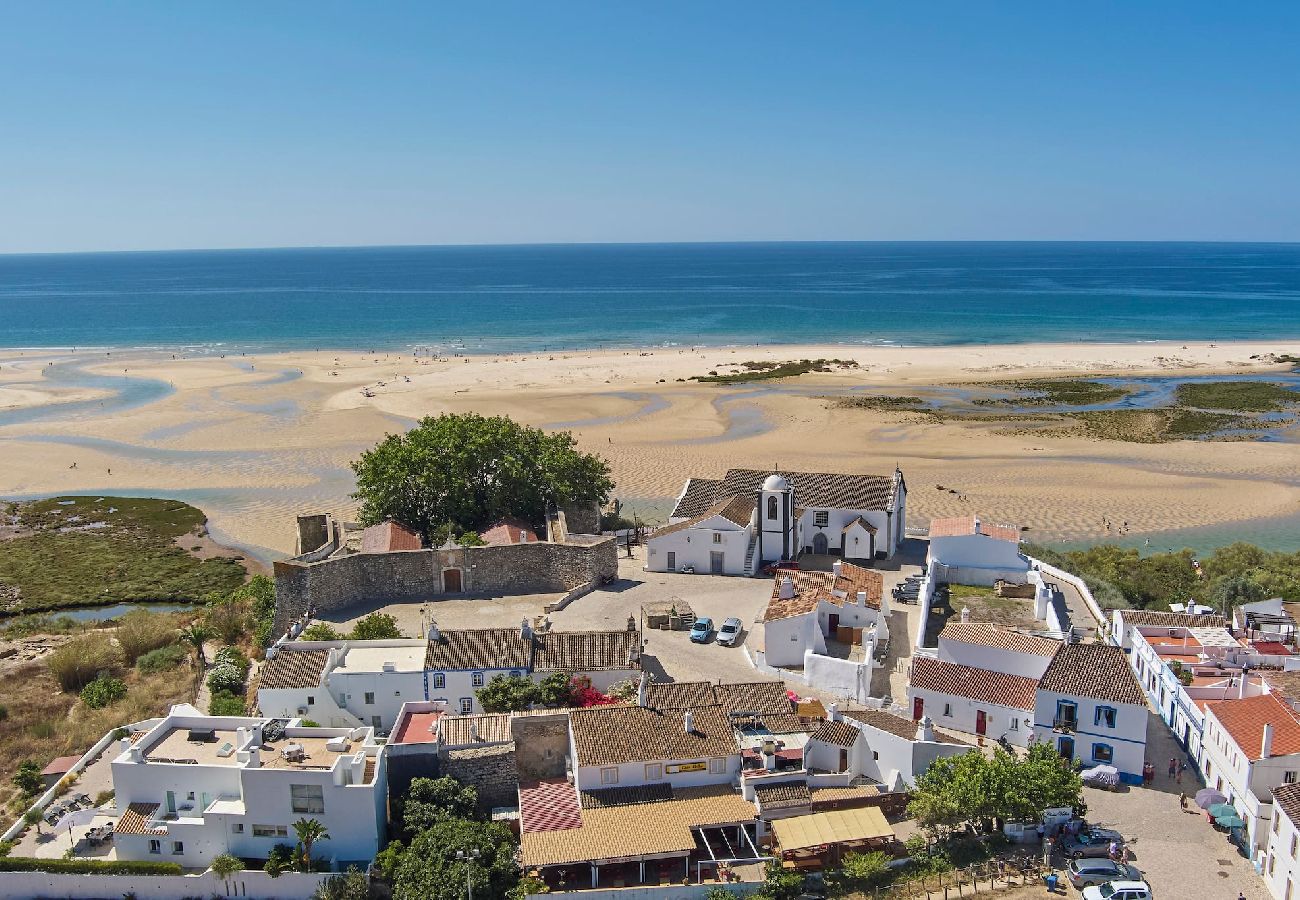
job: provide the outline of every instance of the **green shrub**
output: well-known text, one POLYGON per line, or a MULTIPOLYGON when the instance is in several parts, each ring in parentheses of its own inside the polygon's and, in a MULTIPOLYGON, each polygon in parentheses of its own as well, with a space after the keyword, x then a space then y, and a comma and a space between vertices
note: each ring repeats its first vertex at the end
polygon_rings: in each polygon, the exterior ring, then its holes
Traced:
POLYGON ((82 874, 182 875, 183 871, 179 864, 167 862, 147 861, 116 861, 88 859, 31 858, 7 856, 0 858, 0 871, 21 872, 25 871, 82 874))
POLYGON ((393 616, 385 613, 374 612, 358 620, 351 633, 350 637, 354 640, 370 640, 401 639, 402 635, 393 616))
POLYGON ((102 676, 86 686, 80 693, 81 700, 88 706, 94 709, 101 709, 123 698, 127 692, 126 684, 118 678, 102 676))
POLYGON ((121 654, 108 635, 101 633, 92 633, 71 640, 45 657, 46 665, 59 683, 62 690, 69 693, 78 691, 102 674, 116 674, 120 668, 121 654))
POLYGON ((250 666, 249 660, 236 646, 226 646, 218 650, 213 661, 217 665, 226 664, 238 669, 242 678, 246 677, 250 666))
POLYGON ((314 720, 308 718, 304 718, 299 721, 299 727, 322 727, 319 723, 314 720))
POLYGON ((115 635, 127 665, 133 665, 138 658, 148 652, 174 643, 176 639, 176 632, 170 616, 156 615, 141 608, 125 614, 121 619, 115 635))
POLYGON ((136 662, 136 667, 142 674, 153 674, 174 669, 184 662, 188 655, 185 649, 178 645, 174 644, 152 650, 140 656, 136 662))
POLYGON ((277 877, 285 871, 290 870, 294 867, 296 855, 294 848, 290 845, 281 843, 273 847, 264 866, 264 870, 272 877, 277 877))
POLYGON ((213 693, 223 692, 234 693, 242 691, 244 683, 244 676, 237 666, 230 663, 218 663, 211 671, 206 682, 213 693))
POLYGON ((232 693, 221 691, 215 691, 211 696, 209 711, 211 715, 234 716, 242 716, 246 714, 246 705, 243 698, 232 693))
POLYGON ((44 782, 41 773, 41 766, 33 760, 25 760, 18 767, 11 779, 12 783, 25 795, 33 795, 43 790, 44 782))
POLYGON ((335 641, 343 639, 343 635, 332 626, 327 623, 313 623, 303 630, 299 636, 299 640, 310 641, 335 641))

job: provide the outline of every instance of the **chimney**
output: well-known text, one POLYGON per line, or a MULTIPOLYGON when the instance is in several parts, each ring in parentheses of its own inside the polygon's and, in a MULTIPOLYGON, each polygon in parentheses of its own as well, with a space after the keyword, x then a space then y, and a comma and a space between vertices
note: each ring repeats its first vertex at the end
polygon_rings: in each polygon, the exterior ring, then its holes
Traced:
POLYGON ((436 623, 431 620, 429 624, 427 636, 429 641, 441 641, 442 638, 441 633, 436 623))
POLYGON ((533 631, 527 617, 526 617, 521 620, 520 634, 520 638, 525 641, 530 641, 533 636, 533 631))
POLYGON ((131 745, 130 737, 123 737, 119 742, 119 748, 120 752, 125 752, 130 749, 131 745))
POLYGON ((963 606, 960 616, 961 623, 966 624, 970 622, 970 612, 969 607, 963 606))
POLYGON ((694 719, 692 711, 688 709, 684 712, 683 719, 684 731, 688 734, 695 734, 694 723, 694 719))
POLYGON ((830 721, 839 721, 840 719, 839 707, 837 702, 831 702, 828 707, 828 713, 830 721))
POLYGON ((918 724, 915 740, 921 742, 934 742, 935 738, 932 721, 928 715, 923 715, 918 724))
POLYGON ((251 769, 260 767, 260 748, 256 747, 253 747, 248 750, 248 761, 246 767, 251 769))
MULTIPOLYGON (((882 590, 879 605, 879 612, 883 615, 888 615, 890 611, 889 604, 888 592, 882 590)), ((866 606, 865 592, 860 592, 860 605, 866 606)))
POLYGON ((638 706, 645 707, 647 702, 647 691, 649 679, 649 674, 643 671, 639 683, 637 700, 638 706))
POLYGON ((794 586, 792 578, 788 575, 784 575, 779 586, 778 599, 792 599, 795 594, 794 586))
POLYGON ((832 569, 833 576, 837 578, 841 576, 842 572, 842 561, 838 559, 833 562, 832 569))
POLYGON ((1270 724, 1264 724, 1261 745, 1261 759, 1266 759, 1271 758, 1274 732, 1274 727, 1270 724))
POLYGON ((629 632, 637 632, 637 620, 635 616, 629 615, 627 621, 627 625, 626 630, 629 632))
POLYGON ((975 534, 981 534, 981 523, 979 518, 976 515, 973 519, 973 530, 975 534))

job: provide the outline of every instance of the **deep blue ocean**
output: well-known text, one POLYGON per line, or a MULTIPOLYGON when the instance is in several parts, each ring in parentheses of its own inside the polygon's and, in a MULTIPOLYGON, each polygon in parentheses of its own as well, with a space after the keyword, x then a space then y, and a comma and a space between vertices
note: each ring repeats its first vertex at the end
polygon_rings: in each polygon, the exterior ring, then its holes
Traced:
POLYGON ((418 347, 484 352, 613 346, 819 342, 918 345, 985 343, 1300 338, 1300 244, 980 243, 745 243, 737 244, 568 245, 242 250, 0 256, 0 347, 143 347, 167 349, 298 348, 404 349, 418 347))

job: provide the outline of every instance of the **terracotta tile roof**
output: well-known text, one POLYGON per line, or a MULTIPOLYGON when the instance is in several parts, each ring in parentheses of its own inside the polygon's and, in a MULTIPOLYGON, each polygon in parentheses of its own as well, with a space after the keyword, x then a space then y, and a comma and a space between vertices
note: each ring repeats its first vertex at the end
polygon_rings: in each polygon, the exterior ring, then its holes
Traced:
POLYGON ((1061 641, 1024 633, 1009 627, 991 623, 966 623, 949 621, 940 633, 939 640, 955 640, 1010 651, 1052 658, 1062 647, 1061 641))
POLYGON ((610 766, 630 762, 666 760, 689 760, 730 756, 739 753, 733 730, 724 712, 715 705, 692 708, 693 732, 687 733, 684 727, 684 710, 676 709, 664 712, 637 706, 611 706, 574 710, 570 715, 576 761, 579 766, 610 766))
POLYGON ((80 757, 74 755, 58 757, 51 761, 41 772, 42 775, 61 775, 65 774, 79 761, 80 757))
POLYGON ((1273 799, 1278 806, 1294 824, 1300 821, 1300 783, 1292 783, 1275 788, 1272 793, 1273 799))
POLYGON ((328 649, 296 650, 282 647, 261 667, 259 675, 259 687, 265 689, 301 689, 318 687, 329 655, 328 649))
MULTIPOLYGON (((896 499, 896 486, 902 479, 895 475, 869 475, 776 471, 793 486, 796 502, 807 508, 878 510, 893 509, 896 499)), ((755 495, 768 476, 774 474, 772 470, 730 469, 723 480, 720 494, 729 496, 738 494, 755 495)))
POLYGON ((715 685, 713 691, 716 701, 729 713, 780 713, 789 714, 794 711, 788 696, 786 684, 781 681, 761 681, 715 685))
POLYGON ((537 534, 529 524, 521 520, 509 516, 496 521, 486 529, 480 533, 480 537, 487 545, 510 545, 522 543, 533 543, 538 541, 537 534))
POLYGON ((437 726, 439 735, 446 744, 453 746, 466 746, 480 744, 511 742, 510 713, 493 713, 472 715, 444 715, 438 721, 437 726))
POLYGON ((811 790, 814 811, 826 806, 868 801, 878 796, 881 792, 878 786, 874 785, 859 785, 861 786, 819 788, 811 790))
MULTIPOLYGON (((806 734, 814 730, 820 723, 810 724, 792 713, 764 713, 760 712, 754 716, 765 730, 775 735, 794 734, 806 734)), ((748 716, 735 716, 733 722, 738 727, 746 727, 750 721, 748 716)))
POLYGON ((1091 644, 1077 643, 1062 646, 1044 673, 1039 685, 1041 690, 1117 703, 1145 706, 1145 697, 1129 665, 1127 656, 1122 648, 1107 644, 1091 644))
POLYGON ((1264 671, 1260 673, 1270 692, 1278 695, 1286 699, 1288 703, 1295 703, 1300 702, 1300 671, 1264 671))
POLYGON ((618 858, 664 855, 683 855, 696 848, 693 828, 753 822, 757 814, 756 807, 727 785, 706 788, 676 789, 672 800, 621 807, 583 809, 581 827, 532 833, 525 831, 521 837, 520 858, 524 867, 595 863, 618 858))
POLYGON ((118 819, 114 827, 115 833, 139 835, 153 833, 166 833, 158 829, 150 829, 148 823, 153 820, 155 814, 161 804, 139 803, 131 803, 118 819))
POLYGON ((1261 760, 1263 726, 1270 723, 1274 729, 1271 757, 1300 753, 1300 725, 1295 712, 1275 694, 1265 694, 1249 698, 1212 702, 1207 705, 1206 711, 1215 717, 1250 761, 1261 760))
POLYGON ((754 508, 754 498, 745 496, 734 496, 720 499, 698 515, 687 520, 667 525, 656 530, 650 535, 651 539, 665 536, 700 525, 715 517, 719 516, 742 528, 749 526, 754 508))
POLYGON ((522 637, 518 628, 442 630, 439 640, 429 640, 425 664, 427 670, 528 669, 531 662, 531 643, 522 637))
POLYGON ((910 681, 912 687, 966 698, 1017 709, 1034 710, 1037 682, 1032 679, 943 661, 924 656, 916 656, 912 663, 910 681))
POLYGON ((709 681, 693 681, 691 682, 660 682, 648 684, 646 690, 646 706, 657 710, 668 710, 716 704, 713 686, 709 681))
POLYGON ((694 518, 715 503, 723 483, 721 479, 689 478, 671 514, 670 518, 694 518))
POLYGON ((1122 609, 1120 611, 1126 627, 1133 626, 1204 627, 1227 627, 1227 620, 1218 614, 1190 614, 1156 610, 1122 609))
POLYGON ((931 519, 928 533, 930 538, 981 535, 1000 540, 1019 543, 1021 531, 1019 526, 1011 524, 998 524, 983 522, 976 515, 931 519))
POLYGON ((673 799, 673 790, 670 783, 661 781, 637 786, 605 788, 580 792, 581 807, 585 809, 600 808, 610 808, 673 799))
POLYGON ((398 551, 421 550, 424 544, 419 533, 399 523, 390 520, 367 527, 362 531, 360 548, 362 553, 380 553, 398 551))
POLYGON ((756 785, 754 789, 756 799, 762 811, 796 808, 810 807, 812 800, 811 792, 806 783, 801 781, 793 781, 769 785, 756 785))
POLYGON ((868 533, 875 534, 879 530, 864 518, 860 515, 855 517, 842 527, 842 533, 847 532, 856 525, 861 525, 868 533))
POLYGON ((853 726, 842 721, 827 720, 809 735, 809 740, 816 740, 843 748, 852 747, 859 735, 859 730, 853 726))
POLYGON ((563 778, 520 784, 518 790, 520 805, 520 825, 523 832, 545 832, 578 828, 582 827, 582 815, 575 787, 563 778))
POLYGON ((774 573, 772 596, 764 615, 765 622, 808 613, 815 609, 821 600, 840 605, 857 603, 857 592, 866 591, 868 606, 879 609, 883 592, 883 579, 880 572, 844 562, 837 577, 834 573, 802 570, 779 570, 774 573), (785 599, 780 598, 781 583, 785 577, 790 577, 794 587, 794 597, 785 599))
POLYGON ((641 644, 641 632, 624 630, 618 631, 547 632, 536 636, 536 649, 533 666, 536 671, 591 671, 639 668, 641 644))
MULTIPOLYGON (((904 717, 882 710, 864 710, 845 711, 844 716, 852 719, 866 726, 880 730, 908 740, 915 740, 918 728, 917 723, 904 717)), ((970 745, 965 742, 942 733, 935 728, 935 742, 957 745, 970 745)))

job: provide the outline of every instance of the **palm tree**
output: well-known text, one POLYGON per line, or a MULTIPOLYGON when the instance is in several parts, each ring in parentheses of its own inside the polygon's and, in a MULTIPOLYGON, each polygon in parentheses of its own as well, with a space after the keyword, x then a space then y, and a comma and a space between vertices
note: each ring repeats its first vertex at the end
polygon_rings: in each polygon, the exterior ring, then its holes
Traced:
POLYGON ((312 856, 312 849, 315 842, 323 839, 330 840, 330 835, 324 825, 317 819, 304 817, 294 822, 292 826, 303 849, 302 865, 303 871, 310 871, 312 856))
POLYGON ((43 817, 41 811, 34 809, 29 809, 23 816, 23 822, 29 826, 35 826, 38 835, 42 834, 41 825, 43 821, 43 817))
POLYGON ((204 652, 204 644, 211 635, 211 631, 200 623, 196 622, 180 630, 180 638, 195 649, 198 663, 201 670, 206 664, 206 660, 204 652))

